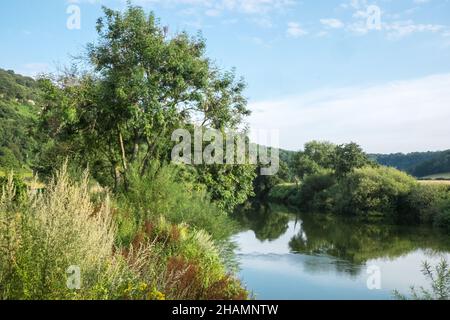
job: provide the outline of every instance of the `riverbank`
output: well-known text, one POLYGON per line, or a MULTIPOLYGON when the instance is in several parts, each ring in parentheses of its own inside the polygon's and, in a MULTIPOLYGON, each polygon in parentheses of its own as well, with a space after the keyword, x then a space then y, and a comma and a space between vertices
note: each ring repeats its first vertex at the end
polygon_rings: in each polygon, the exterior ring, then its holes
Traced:
POLYGON ((427 183, 421 182, 406 174, 395 169, 381 166, 366 166, 361 168, 357 168, 341 177, 337 176, 334 172, 325 170, 306 176, 299 184, 281 184, 274 186, 269 194, 270 201, 293 206, 304 212, 322 212, 345 216, 352 216, 365 218, 375 217, 399 224, 426 224, 450 230, 450 185, 440 183, 427 183))
MULTIPOLYGON (((104 300, 159 300, 248 299, 248 293, 237 278, 226 268, 224 258, 216 240, 229 235, 226 217, 214 216, 207 209, 209 204, 201 196, 187 197, 187 192, 178 195, 178 201, 184 196, 182 204, 190 207, 191 216, 173 203, 160 198, 164 205, 151 202, 155 184, 146 184, 147 193, 137 193, 157 211, 145 211, 150 208, 142 207, 132 193, 127 194, 127 201, 117 195, 112 195, 106 191, 94 194, 90 193, 90 178, 85 174, 80 181, 72 179, 67 171, 67 167, 63 167, 41 192, 30 192, 24 183, 18 184, 20 180, 11 178, 0 187, 0 300, 104 300), (203 211, 206 215, 201 215, 198 211, 203 211)), ((159 190, 176 185, 168 180, 164 185, 160 177, 158 186, 159 190)))

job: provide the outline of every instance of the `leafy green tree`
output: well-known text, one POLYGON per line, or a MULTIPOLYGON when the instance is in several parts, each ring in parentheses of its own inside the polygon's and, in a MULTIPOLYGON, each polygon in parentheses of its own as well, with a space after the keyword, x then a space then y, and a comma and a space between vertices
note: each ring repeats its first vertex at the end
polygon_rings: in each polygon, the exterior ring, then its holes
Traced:
POLYGON ((336 149, 335 145, 329 142, 313 141, 305 144, 304 151, 299 152, 297 156, 296 163, 296 172, 298 176, 302 179, 308 175, 314 174, 318 173, 321 169, 330 169, 333 167, 336 149))
POLYGON ((355 143, 350 143, 337 146, 335 151, 335 155, 333 161, 333 166, 337 177, 343 177, 347 174, 351 172, 355 169, 360 168, 370 163, 369 159, 360 146, 355 143))
MULTIPOLYGON (((93 72, 80 72, 76 69, 70 70, 56 79, 42 79, 40 83, 45 100, 41 129, 56 142, 47 144, 50 155, 42 155, 40 159, 54 159, 61 163, 61 158, 68 156, 82 166, 90 166, 95 178, 103 184, 113 186, 115 190, 127 187, 131 167, 138 167, 143 176, 153 159, 168 163, 173 145, 171 138, 173 130, 180 128, 191 128, 194 123, 200 123, 206 127, 224 131, 238 129, 244 118, 250 113, 246 106, 247 101, 243 95, 245 84, 242 79, 236 79, 234 71, 222 72, 205 54, 205 41, 200 37, 190 37, 184 32, 169 38, 153 14, 147 15, 142 8, 129 5, 123 13, 105 8, 104 15, 97 23, 98 41, 88 46, 88 64, 93 68, 93 72)), ((244 201, 251 193, 254 167, 248 166, 200 166, 196 169, 198 182, 207 185, 213 199, 218 201, 222 208, 231 208, 244 201)), ((42 167, 55 167, 53 163, 42 167)))

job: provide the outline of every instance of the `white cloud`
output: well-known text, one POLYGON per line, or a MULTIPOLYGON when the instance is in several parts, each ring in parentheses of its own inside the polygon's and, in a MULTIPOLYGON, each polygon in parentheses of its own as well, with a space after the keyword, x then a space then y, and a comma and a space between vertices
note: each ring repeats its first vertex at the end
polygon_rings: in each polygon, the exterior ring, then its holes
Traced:
POLYGON ((410 35, 414 33, 423 32, 428 32, 435 33, 440 32, 446 29, 446 27, 441 25, 429 24, 415 24, 413 21, 410 20, 406 21, 398 21, 396 22, 383 24, 383 29, 387 31, 389 38, 399 38, 404 37, 410 35))
POLYGON ((368 152, 403 152, 450 149, 450 107, 450 74, 442 74, 413 80, 403 81, 368 87, 357 87, 329 90, 322 90, 298 96, 276 100, 251 103, 250 107, 254 112, 250 119, 251 129, 280 129, 281 147, 295 150, 300 149, 305 142, 315 139, 332 141, 338 143, 353 141, 360 143, 368 152))
POLYGON ((301 28, 300 24, 296 22, 289 22, 288 24, 287 31, 287 35, 290 37, 297 38, 306 35, 308 32, 301 28))
POLYGON ((344 25, 344 23, 338 19, 332 18, 328 19, 322 19, 320 20, 321 24, 327 27, 335 29, 342 28, 344 25))

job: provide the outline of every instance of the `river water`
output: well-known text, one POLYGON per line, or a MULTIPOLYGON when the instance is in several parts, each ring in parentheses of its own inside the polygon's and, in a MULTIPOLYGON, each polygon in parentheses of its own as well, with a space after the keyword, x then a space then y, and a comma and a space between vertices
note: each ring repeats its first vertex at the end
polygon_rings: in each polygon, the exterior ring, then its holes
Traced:
POLYGON ((239 215, 242 230, 232 238, 237 245, 236 253, 240 267, 240 278, 257 299, 298 299, 302 300, 317 299, 394 299, 394 289, 403 294, 409 294, 411 286, 429 288, 429 282, 421 271, 425 260, 433 265, 445 259, 450 263, 450 236, 428 227, 402 226, 363 222, 319 214, 299 214, 287 208, 274 205, 247 210, 239 215))

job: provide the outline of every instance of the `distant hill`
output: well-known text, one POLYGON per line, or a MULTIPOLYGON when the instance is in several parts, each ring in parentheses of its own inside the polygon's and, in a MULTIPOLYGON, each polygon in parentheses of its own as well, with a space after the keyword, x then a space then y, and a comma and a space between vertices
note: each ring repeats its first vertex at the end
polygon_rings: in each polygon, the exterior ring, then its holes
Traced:
POLYGON ((11 70, 6 70, 0 69, 0 99, 9 99, 26 101, 29 100, 37 100, 37 83, 33 78, 20 75, 15 73, 11 70))
POLYGON ((445 178, 445 175, 442 175, 450 172, 450 149, 441 153, 434 158, 423 162, 419 164, 412 170, 412 174, 418 177, 433 176, 433 175, 438 176, 440 173, 442 176, 441 178, 445 178))
MULTIPOLYGON (((445 151, 427 152, 415 152, 406 154, 402 153, 388 154, 369 154, 369 158, 382 165, 392 167, 408 173, 418 178, 421 178, 429 176, 433 179, 448 179, 450 171, 450 150, 445 151)), ((280 157, 282 161, 286 163, 291 170, 294 170, 296 153, 295 151, 280 150, 280 157)))
POLYGON ((26 169, 30 163, 30 159, 34 153, 36 146, 32 133, 36 125, 35 123, 39 110, 36 101, 39 96, 37 83, 34 79, 16 74, 12 71, 7 71, 0 68, 0 173, 11 169, 18 170, 26 169))
POLYGON ((445 151, 429 152, 417 152, 406 154, 401 153, 391 154, 373 154, 369 155, 371 159, 382 165, 393 167, 406 172, 420 178, 421 177, 450 172, 450 150, 445 151))

